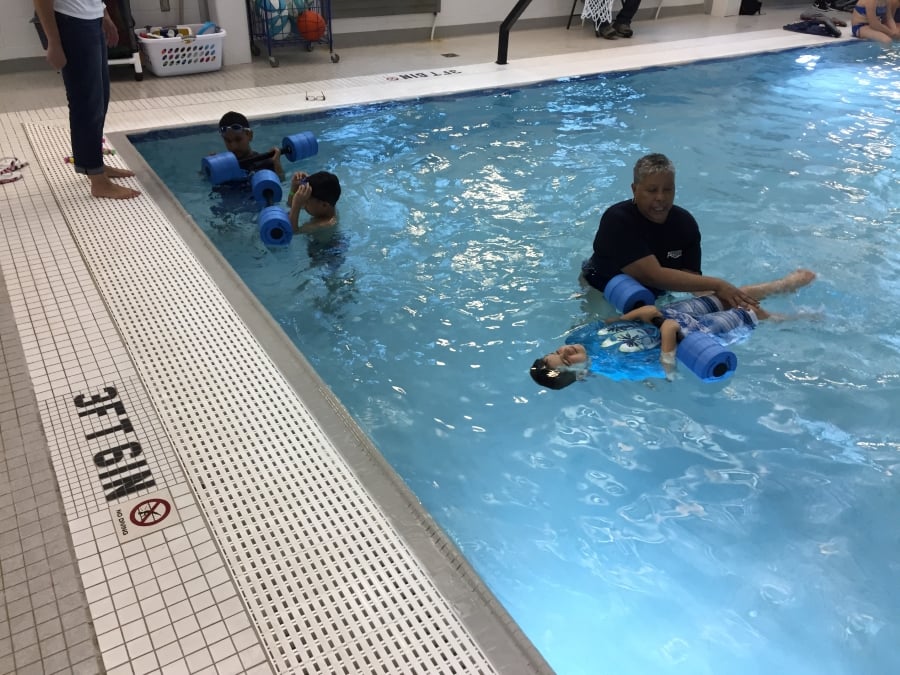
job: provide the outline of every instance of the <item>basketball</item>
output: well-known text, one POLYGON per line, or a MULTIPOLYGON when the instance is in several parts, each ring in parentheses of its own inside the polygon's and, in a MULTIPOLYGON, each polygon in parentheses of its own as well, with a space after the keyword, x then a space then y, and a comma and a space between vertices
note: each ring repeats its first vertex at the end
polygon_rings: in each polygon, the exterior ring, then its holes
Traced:
POLYGON ((326 23, 323 17, 316 12, 309 10, 304 10, 297 18, 297 27, 299 35, 305 40, 309 42, 315 42, 321 40, 324 36, 326 32, 326 23))

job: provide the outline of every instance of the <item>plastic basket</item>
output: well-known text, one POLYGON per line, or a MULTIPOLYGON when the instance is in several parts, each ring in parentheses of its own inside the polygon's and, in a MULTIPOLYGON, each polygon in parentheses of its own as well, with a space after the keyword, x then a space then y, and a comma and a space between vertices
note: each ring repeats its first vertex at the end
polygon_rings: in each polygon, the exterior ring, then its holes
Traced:
POLYGON ((158 32, 160 28, 134 30, 140 43, 142 57, 146 66, 153 74, 161 77, 213 71, 221 69, 226 31, 220 27, 216 28, 217 32, 207 32, 197 35, 203 24, 191 24, 177 26, 178 32, 190 34, 171 38, 159 38, 149 37, 148 33, 158 32))

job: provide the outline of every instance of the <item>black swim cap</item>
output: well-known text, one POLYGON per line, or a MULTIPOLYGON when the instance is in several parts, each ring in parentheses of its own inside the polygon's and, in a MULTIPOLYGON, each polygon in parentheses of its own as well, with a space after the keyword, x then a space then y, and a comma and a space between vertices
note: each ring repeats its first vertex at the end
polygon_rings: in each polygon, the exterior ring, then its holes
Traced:
POLYGON ((312 190, 311 196, 334 206, 340 197, 341 193, 341 187, 338 179, 336 175, 325 171, 321 171, 308 176, 307 181, 312 190))
POLYGON ((235 125, 239 125, 249 130, 250 126, 248 119, 243 114, 233 111, 229 111, 223 115, 219 122, 219 128, 228 127, 235 125))
POLYGON ((530 370, 530 375, 536 383, 547 388, 555 390, 559 390, 566 387, 575 382, 577 378, 575 373, 568 370, 562 371, 548 368, 543 357, 534 361, 530 370))

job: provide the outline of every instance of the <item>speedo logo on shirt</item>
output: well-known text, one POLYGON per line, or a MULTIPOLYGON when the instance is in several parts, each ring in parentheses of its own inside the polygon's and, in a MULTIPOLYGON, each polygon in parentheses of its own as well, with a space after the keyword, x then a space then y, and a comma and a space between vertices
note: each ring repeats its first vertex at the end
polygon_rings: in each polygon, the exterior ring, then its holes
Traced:
POLYGON ((677 259, 681 257, 682 255, 682 250, 677 250, 673 251, 669 251, 667 254, 667 259, 677 259))

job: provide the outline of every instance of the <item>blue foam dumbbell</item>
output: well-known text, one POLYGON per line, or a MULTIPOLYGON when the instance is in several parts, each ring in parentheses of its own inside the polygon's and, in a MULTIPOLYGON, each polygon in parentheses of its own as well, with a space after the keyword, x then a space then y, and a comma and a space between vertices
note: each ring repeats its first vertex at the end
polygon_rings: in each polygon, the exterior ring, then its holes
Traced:
POLYGON ((268 170, 263 170, 254 173, 251 179, 251 190, 254 197, 259 204, 264 207, 280 202, 282 195, 282 188, 280 180, 278 176, 274 171, 268 170))
POLYGON ((737 367, 737 358, 735 354, 718 343, 711 335, 698 331, 687 334, 677 347, 676 356, 683 365, 697 375, 702 381, 709 382, 722 380, 731 376, 737 367))
POLYGON ((213 185, 220 185, 226 183, 233 182, 245 179, 247 174, 241 167, 235 155, 230 152, 226 152, 204 157, 201 163, 201 170, 205 178, 210 181, 213 185))
POLYGON ((281 153, 291 162, 298 161, 316 155, 318 151, 318 144, 315 135, 311 132, 301 132, 282 139, 281 153))
POLYGON ((263 170, 253 174, 251 181, 251 190, 254 197, 259 204, 264 207, 260 212, 258 219, 260 238, 267 246, 285 246, 291 243, 293 233, 288 214, 277 204, 282 198, 282 187, 277 175, 272 170, 263 170))
MULTIPOLYGON (((201 165, 201 170, 205 178, 215 185, 242 180, 248 176, 248 171, 262 160, 274 156, 274 150, 267 153, 256 155, 243 162, 230 152, 217 153, 203 158, 201 165)), ((289 161, 294 162, 316 155, 318 151, 318 142, 313 132, 300 132, 283 138, 280 149, 281 155, 289 161)))
POLYGON ((648 289, 628 275, 620 274, 612 277, 604 289, 604 296, 616 309, 620 313, 626 313, 636 308, 646 305, 654 305, 656 298, 652 291, 648 289))
POLYGON ((273 205, 262 209, 259 215, 259 231, 260 237, 264 244, 268 246, 286 246, 290 244, 293 236, 293 232, 288 215, 280 206, 273 205))

